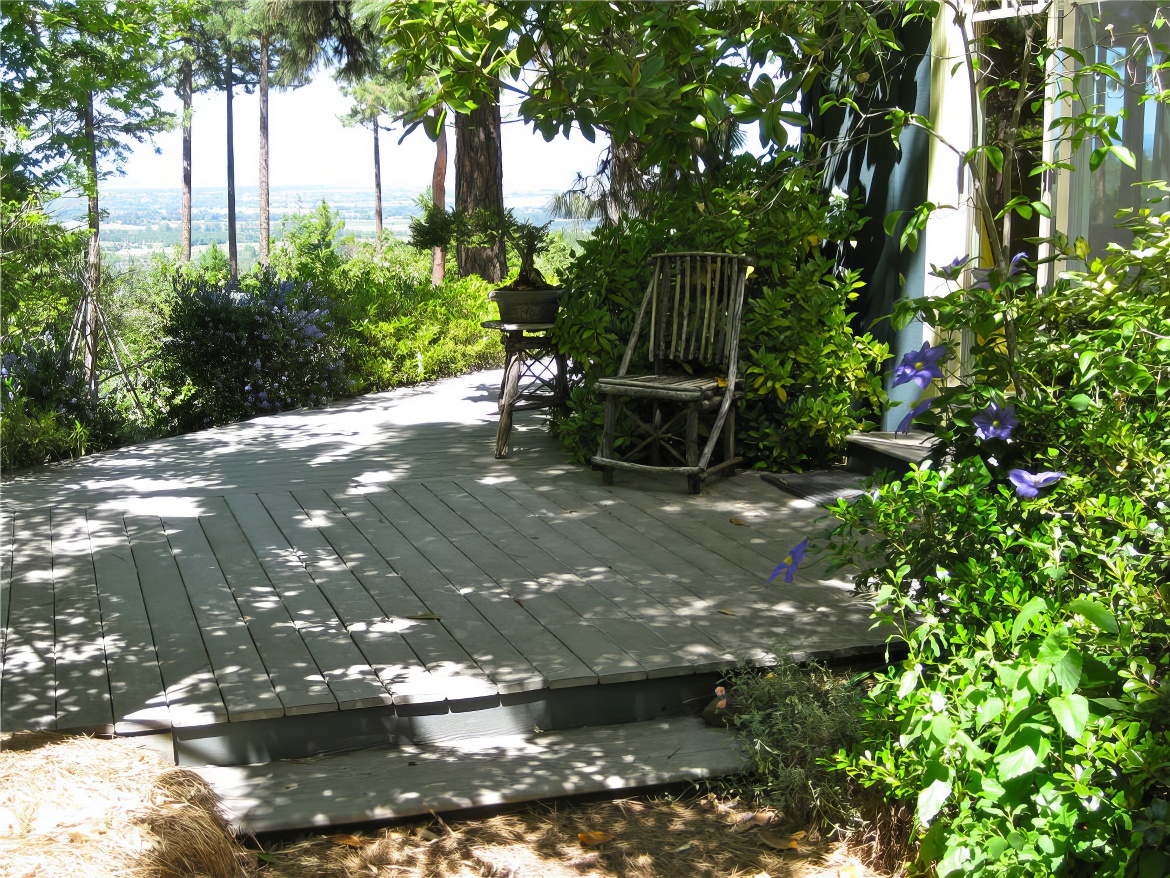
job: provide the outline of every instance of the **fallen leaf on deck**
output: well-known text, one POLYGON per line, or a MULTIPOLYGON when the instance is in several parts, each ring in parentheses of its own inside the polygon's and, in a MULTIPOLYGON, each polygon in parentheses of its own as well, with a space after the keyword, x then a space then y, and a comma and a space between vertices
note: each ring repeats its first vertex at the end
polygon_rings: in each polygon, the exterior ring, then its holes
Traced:
POLYGON ((441 620, 441 616, 434 614, 426 613, 422 614, 408 615, 404 617, 409 620, 441 620))
POLYGON ((724 615, 733 616, 738 615, 732 611, 725 609, 718 609, 719 613, 724 615))
POLYGON ((367 842, 361 837, 350 834, 337 835, 329 836, 329 840, 336 845, 354 847, 364 847, 367 842))
POLYGON ((772 832, 762 829, 758 832, 758 836, 763 843, 770 848, 777 850, 796 850, 800 848, 799 841, 790 834, 786 833, 772 832))
POLYGON ((746 521, 737 517, 733 517, 729 519, 732 524, 740 526, 746 526, 749 524, 746 521))
POLYGON ((612 840, 612 836, 605 832, 599 831, 579 832, 578 837, 583 845, 588 846, 602 844, 612 840))

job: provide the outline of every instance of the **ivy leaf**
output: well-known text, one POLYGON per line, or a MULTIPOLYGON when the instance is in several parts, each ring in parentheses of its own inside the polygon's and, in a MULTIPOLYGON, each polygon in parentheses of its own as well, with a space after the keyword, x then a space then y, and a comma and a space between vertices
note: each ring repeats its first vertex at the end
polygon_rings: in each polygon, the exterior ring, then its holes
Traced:
POLYGON ((1089 714, 1089 706, 1086 698, 1075 693, 1065 696, 1057 696, 1050 699, 1049 705, 1055 718, 1067 735, 1072 738, 1079 738, 1088 722, 1089 714))

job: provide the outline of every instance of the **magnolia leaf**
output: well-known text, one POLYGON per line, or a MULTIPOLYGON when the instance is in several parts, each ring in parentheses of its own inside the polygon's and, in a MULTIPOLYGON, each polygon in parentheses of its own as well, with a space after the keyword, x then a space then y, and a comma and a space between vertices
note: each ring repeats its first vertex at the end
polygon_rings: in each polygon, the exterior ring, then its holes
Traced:
POLYGON ((737 615, 736 613, 730 610, 726 609, 718 609, 717 612, 724 615, 733 616, 737 615))
POLYGON ((733 524, 739 526, 748 526, 748 522, 740 518, 736 517, 732 517, 728 520, 733 524))
POLYGON ((1112 612, 1103 605, 1090 599, 1080 598, 1070 601, 1067 607, 1070 611, 1082 616, 1100 630, 1110 634, 1117 634, 1119 629, 1116 618, 1112 612))
POLYGON ((329 836, 329 840, 336 845, 354 847, 364 847, 368 842, 360 836, 349 834, 340 834, 338 835, 329 836))
POLYGON ((1074 693, 1066 696, 1057 696, 1050 699, 1049 705, 1055 718, 1067 735, 1072 738, 1079 738, 1084 730, 1089 718, 1089 708, 1087 698, 1074 693))

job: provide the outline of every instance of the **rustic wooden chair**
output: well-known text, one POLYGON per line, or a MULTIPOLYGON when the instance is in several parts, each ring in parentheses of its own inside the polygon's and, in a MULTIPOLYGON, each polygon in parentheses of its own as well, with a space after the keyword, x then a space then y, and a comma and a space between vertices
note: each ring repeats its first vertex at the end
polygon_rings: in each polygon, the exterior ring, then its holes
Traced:
POLYGON ((690 493, 699 493, 702 479, 712 473, 732 468, 743 459, 735 455, 735 400, 742 396, 742 383, 737 380, 738 348, 746 275, 755 259, 749 256, 701 252, 677 252, 652 255, 653 273, 617 375, 599 380, 595 388, 607 397, 601 447, 592 462, 602 469, 604 484, 613 484, 613 469, 686 474, 690 493), (652 371, 636 374, 629 373, 648 311, 649 321, 647 348, 652 371), (700 415, 716 412, 703 448, 699 444, 700 415), (712 466, 710 462, 721 437, 724 448, 722 460, 712 466), (623 435, 630 434, 620 451, 616 447, 620 416, 623 435), (676 407, 677 411, 664 415, 665 407, 676 407))

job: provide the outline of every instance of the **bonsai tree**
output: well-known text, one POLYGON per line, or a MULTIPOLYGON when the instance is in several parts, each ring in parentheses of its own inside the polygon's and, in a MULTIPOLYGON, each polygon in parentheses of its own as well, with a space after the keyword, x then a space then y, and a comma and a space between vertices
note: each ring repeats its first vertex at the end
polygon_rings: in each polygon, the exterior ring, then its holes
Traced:
POLYGON ((535 265, 535 258, 549 249, 549 223, 539 226, 527 221, 518 221, 511 210, 498 213, 481 209, 470 214, 429 205, 423 218, 413 218, 410 223, 410 245, 422 249, 448 247, 453 243, 475 246, 491 245, 501 240, 514 248, 520 262, 519 272, 514 282, 504 288, 515 290, 535 290, 552 288, 535 265))

